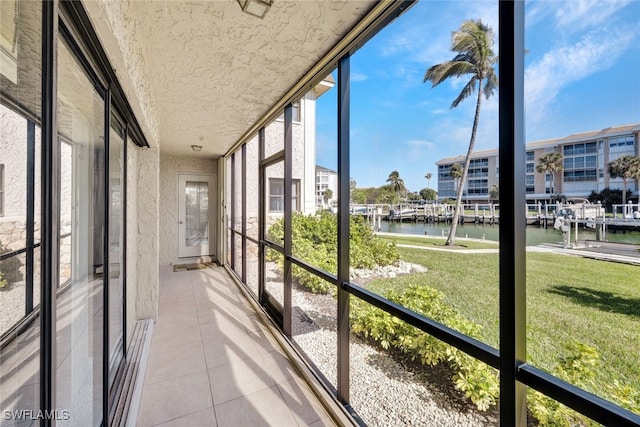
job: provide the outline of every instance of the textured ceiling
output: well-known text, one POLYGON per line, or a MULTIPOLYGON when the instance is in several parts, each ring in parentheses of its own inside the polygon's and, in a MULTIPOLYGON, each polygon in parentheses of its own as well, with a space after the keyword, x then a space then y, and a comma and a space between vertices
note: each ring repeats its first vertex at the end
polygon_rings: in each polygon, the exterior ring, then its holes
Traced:
POLYGON ((333 1, 327 0, 276 0, 264 19, 244 14, 236 0, 196 1, 133 1, 119 5, 121 18, 128 22, 119 23, 117 14, 105 8, 112 7, 108 0, 103 0, 102 11, 89 4, 87 8, 94 21, 108 21, 108 25, 98 22, 96 28, 102 41, 114 39, 114 34, 100 34, 106 31, 127 33, 116 42, 121 51, 114 59, 131 72, 131 61, 143 57, 143 82, 126 85, 139 94, 146 91, 149 98, 146 112, 142 115, 154 123, 148 127, 157 134, 161 151, 170 154, 193 155, 189 145, 196 144, 204 146, 200 156, 215 157, 223 154, 335 44, 355 25, 373 5, 374 1, 366 0, 333 1), (129 52, 123 52, 123 45, 129 52))

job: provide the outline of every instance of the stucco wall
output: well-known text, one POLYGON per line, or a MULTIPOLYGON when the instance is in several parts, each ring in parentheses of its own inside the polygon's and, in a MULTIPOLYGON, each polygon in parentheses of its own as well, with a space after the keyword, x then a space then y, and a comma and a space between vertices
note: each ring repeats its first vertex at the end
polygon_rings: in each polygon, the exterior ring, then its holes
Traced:
POLYGON ((152 92, 149 75, 147 68, 143 43, 141 39, 144 35, 137 31, 135 16, 130 10, 134 5, 130 1, 98 0, 82 2, 88 14, 113 67, 130 104, 150 145, 157 146, 159 139, 159 130, 156 105, 152 92))
POLYGON ((137 185, 138 168, 137 157, 138 149, 129 141, 127 148, 127 191, 126 198, 127 214, 125 226, 127 239, 126 246, 127 250, 126 259, 127 268, 126 275, 126 296, 127 304, 126 306, 127 342, 131 336, 137 319, 136 311, 138 278, 137 260, 138 248, 138 215, 137 202, 138 196, 137 185))
MULTIPOLYGON (((159 223, 160 251, 159 261, 160 265, 166 265, 178 263, 178 221, 178 174, 213 175, 217 177, 217 161, 212 159, 202 159, 195 157, 182 157, 166 155, 160 155, 160 219, 159 223)), ((211 251, 215 251, 216 244, 214 235, 210 244, 211 251)), ((216 197, 209 203, 212 207, 217 206, 216 197)), ((215 188, 212 194, 216 194, 215 188)))
POLYGON ((159 254, 159 175, 160 163, 158 150, 146 148, 137 150, 137 250, 136 255, 137 275, 136 314, 138 319, 156 318, 159 292, 159 270, 158 266, 159 254))

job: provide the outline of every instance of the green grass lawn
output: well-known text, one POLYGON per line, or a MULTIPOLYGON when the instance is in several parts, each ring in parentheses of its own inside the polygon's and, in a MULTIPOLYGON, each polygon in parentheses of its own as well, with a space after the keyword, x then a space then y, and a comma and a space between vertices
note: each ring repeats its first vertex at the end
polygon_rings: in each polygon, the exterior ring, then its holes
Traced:
POLYGON ((376 236, 381 239, 390 242, 394 242, 397 244, 404 244, 429 247, 440 247, 454 250, 461 249, 496 249, 499 247, 497 242, 489 241, 481 241, 456 238, 455 243, 456 245, 452 247, 445 246, 446 238, 426 237, 422 237, 418 236, 414 237, 376 236))
MULTIPOLYGON (((607 386, 617 380, 636 389, 640 388, 640 269, 636 266, 544 253, 528 253, 527 258, 527 341, 528 362, 549 372, 565 352, 564 345, 574 339, 597 349, 601 361, 593 386, 588 390, 605 397, 609 396, 607 386)), ((498 254, 468 254, 400 248, 401 259, 426 266, 429 272, 371 282, 367 287, 376 292, 382 293, 388 289, 400 290, 412 284, 428 285, 445 293, 445 300, 456 308, 466 317, 482 326, 481 339, 498 349, 499 338, 498 311, 498 254)))

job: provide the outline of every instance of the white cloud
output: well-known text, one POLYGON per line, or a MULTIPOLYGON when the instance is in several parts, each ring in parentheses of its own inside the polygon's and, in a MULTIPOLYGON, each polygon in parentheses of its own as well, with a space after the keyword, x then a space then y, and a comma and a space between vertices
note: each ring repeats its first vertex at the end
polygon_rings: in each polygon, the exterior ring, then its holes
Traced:
POLYGON ((430 141, 424 140, 410 140, 403 143, 407 148, 405 155, 408 162, 422 161, 426 154, 436 148, 436 144, 430 141))
POLYGON ((556 23, 557 28, 577 30, 595 26, 607 21, 615 13, 629 4, 629 0, 574 0, 572 1, 564 1, 557 3, 559 6, 555 12, 556 23))
POLYGON ((579 31, 583 31, 587 28, 593 28, 609 21, 613 15, 632 2, 629 0, 605 0, 539 1, 527 1, 525 6, 526 10, 525 22, 527 27, 533 26, 539 22, 552 18, 553 25, 556 29, 566 33, 574 33, 579 31))
POLYGON ((409 140, 411 141, 406 141, 405 144, 410 146, 412 147, 416 147, 423 148, 421 147, 428 148, 434 148, 436 144, 430 141, 422 140, 409 140))
POLYGON ((568 85, 597 72, 608 68, 617 61, 635 38, 635 34, 630 31, 615 30, 607 32, 589 33, 573 45, 560 47, 546 53, 543 57, 529 65, 525 72, 525 99, 528 119, 535 121, 543 120, 547 109, 561 90, 568 85))
POLYGON ((368 79, 368 77, 367 75, 363 73, 353 72, 352 74, 351 72, 350 78, 352 82, 360 82, 364 81, 368 79))

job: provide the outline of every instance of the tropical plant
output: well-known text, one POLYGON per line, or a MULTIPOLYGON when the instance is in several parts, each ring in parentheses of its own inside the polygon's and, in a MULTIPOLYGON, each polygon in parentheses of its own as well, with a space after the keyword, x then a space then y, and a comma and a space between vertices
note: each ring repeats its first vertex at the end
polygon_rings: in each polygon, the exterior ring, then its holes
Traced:
POLYGON ((404 180, 399 176, 399 172, 395 170, 389 174, 387 181, 386 179, 386 183, 387 182, 391 185, 396 195, 396 198, 398 198, 398 193, 405 189, 404 180))
POLYGON ((350 184, 350 202, 353 203, 361 203, 354 200, 354 192, 358 191, 357 190, 357 183, 355 179, 352 178, 351 177, 349 182, 350 184))
POLYGON ((324 205, 327 206, 329 202, 330 200, 331 202, 333 195, 333 191, 330 189, 328 188, 324 190, 322 194, 324 205))
POLYGON ((427 172, 425 176, 425 178, 426 178, 428 182, 428 187, 426 188, 430 188, 430 180, 432 177, 433 176, 431 172, 427 172))
MULTIPOLYGON (((496 403, 499 393, 499 381, 497 371, 485 364, 390 314, 361 300, 351 299, 351 326, 354 333, 378 343, 383 349, 395 349, 406 355, 413 361, 426 365, 434 366, 443 363, 448 363, 456 373, 452 378, 455 388, 462 391, 483 412, 496 403)), ((480 326, 462 316, 457 310, 446 303, 444 295, 437 290, 428 286, 412 284, 402 293, 392 290, 387 291, 384 296, 391 301, 459 331, 466 335, 473 337, 479 337, 480 326)))
POLYGON ((489 199, 492 200, 499 201, 499 187, 496 185, 492 185, 489 191, 489 199))
POLYGON ((419 193, 423 200, 435 200, 437 197, 437 192, 434 190, 430 188, 422 188, 419 193))
POLYGON ((550 172, 551 194, 555 194, 555 173, 564 170, 563 162, 563 158, 561 154, 557 152, 549 152, 542 155, 538 158, 538 164, 536 168, 537 172, 546 174, 550 172))
MULTIPOLYGON (((332 274, 337 274, 337 219, 335 215, 327 212, 322 212, 317 215, 305 215, 301 213, 294 213, 291 218, 292 238, 292 251, 296 257, 332 274)), ((378 238, 374 234, 370 225, 360 217, 350 216, 350 242, 349 265, 354 268, 373 268, 377 266, 384 266, 397 263, 399 259, 399 252, 394 243, 390 243, 378 238)), ((298 283, 314 293, 326 293, 333 289, 333 285, 299 266, 292 265, 292 274, 298 283)), ((272 241, 282 241, 284 234, 284 218, 280 218, 269 228, 268 233, 272 241)), ((269 251, 266 256, 267 260, 276 263, 282 272, 284 259, 277 251, 269 251)))
POLYGON ((609 174, 611 178, 622 178, 623 182, 622 200, 622 204, 626 204, 626 196, 628 180, 633 179, 637 180, 640 179, 640 157, 629 155, 624 155, 609 163, 609 174))
MULTIPOLYGON (((0 289, 9 289, 14 284, 24 279, 21 267, 23 266, 20 256, 12 256, 4 260, 0 261, 0 289)), ((9 246, 5 246, 0 240, 0 255, 8 253, 12 251, 9 246)))
MULTIPOLYGON (((602 204, 607 212, 612 212, 613 205, 617 205, 621 204, 623 199, 622 190, 616 189, 604 188, 601 192, 597 193, 594 189, 588 197, 588 200, 593 203, 597 203, 598 202, 602 204)), ((631 197, 632 194, 630 190, 626 190, 626 197, 631 197)))
POLYGON ((471 156, 475 143, 483 94, 487 99, 494 94, 498 84, 498 79, 494 68, 498 59, 492 48, 494 44, 494 35, 491 27, 478 20, 465 20, 458 31, 453 32, 451 50, 456 54, 453 59, 433 66, 426 70, 423 81, 430 81, 434 87, 450 78, 458 78, 465 75, 472 76, 460 93, 452 103, 450 108, 455 108, 465 99, 474 93, 477 85, 477 100, 472 130, 469 144, 463 167, 463 173, 458 185, 456 203, 456 208, 446 244, 453 245, 462 202, 462 187, 467 177, 471 156))

